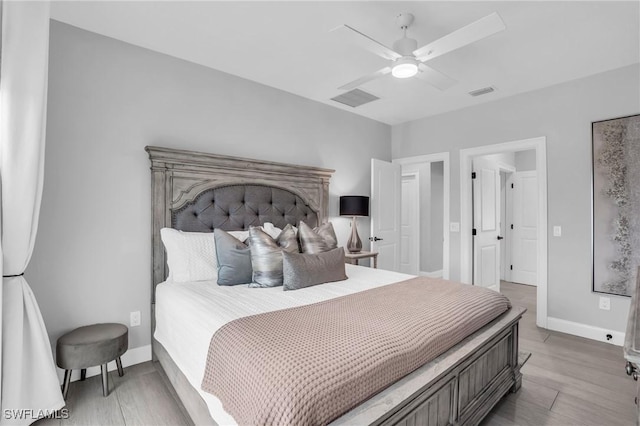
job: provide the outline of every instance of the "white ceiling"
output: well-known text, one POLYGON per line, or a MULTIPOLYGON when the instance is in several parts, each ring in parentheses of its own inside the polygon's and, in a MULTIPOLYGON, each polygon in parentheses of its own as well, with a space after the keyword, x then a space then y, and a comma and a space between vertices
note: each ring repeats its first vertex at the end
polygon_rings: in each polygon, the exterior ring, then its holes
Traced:
POLYGON ((339 2, 221 2, 115 1, 53 2, 52 18, 75 26, 245 78, 389 124, 396 124, 517 94, 640 62, 640 10, 638 0, 621 2, 568 1, 438 2, 339 2), (345 22, 388 46, 402 35, 395 25, 395 14, 405 11, 413 13, 416 19, 408 34, 421 46, 495 11, 499 12, 508 30, 471 45, 430 61, 429 65, 455 78, 459 84, 442 92, 417 79, 400 80, 389 76, 360 87, 382 99, 354 109, 336 103, 329 99, 341 93, 337 87, 386 66, 386 61, 347 42, 329 30, 345 22), (490 85, 496 87, 497 92, 473 99, 467 92, 490 85))

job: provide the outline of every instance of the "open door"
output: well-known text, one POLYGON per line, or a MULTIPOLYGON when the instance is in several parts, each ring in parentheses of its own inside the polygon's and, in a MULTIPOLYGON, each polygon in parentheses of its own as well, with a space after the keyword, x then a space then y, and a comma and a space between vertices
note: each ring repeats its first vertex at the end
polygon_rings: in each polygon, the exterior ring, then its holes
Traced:
POLYGON ((538 209, 537 202, 538 188, 536 171, 516 172, 513 179, 513 222, 511 268, 511 281, 518 283, 537 286, 537 267, 538 245, 537 239, 538 209))
POLYGON ((419 211, 420 197, 420 191, 419 174, 403 174, 401 178, 401 184, 402 190, 401 194, 400 257, 400 272, 413 275, 419 275, 420 265, 420 251, 419 240, 421 236, 420 231, 420 215, 419 211))
POLYGON ((502 237, 500 233, 500 171, 498 165, 493 161, 481 157, 473 159, 473 169, 474 173, 473 184, 473 228, 475 233, 473 237, 473 281, 474 285, 486 287, 499 292, 500 288, 500 241, 502 237))
POLYGON ((401 165, 376 159, 372 159, 371 215, 371 250, 378 252, 378 268, 387 270, 400 271, 400 231, 401 181, 401 165))

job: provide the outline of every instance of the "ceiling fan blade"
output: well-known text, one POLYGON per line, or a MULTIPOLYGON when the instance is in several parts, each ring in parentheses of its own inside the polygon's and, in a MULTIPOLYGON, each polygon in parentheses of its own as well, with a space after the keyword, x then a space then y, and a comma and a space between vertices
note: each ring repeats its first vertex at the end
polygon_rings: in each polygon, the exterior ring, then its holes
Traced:
POLYGON ((330 31, 338 31, 341 33, 347 34, 352 39, 354 43, 367 50, 388 60, 395 60, 403 56, 363 33, 345 24, 344 24, 330 31))
POLYGON ((487 16, 476 21, 422 47, 413 52, 418 60, 423 61, 429 60, 485 38, 506 29, 505 24, 497 12, 495 12, 487 16))
POLYGON ((420 70, 416 76, 420 79, 437 88, 441 90, 446 90, 458 82, 450 77, 422 63, 418 64, 419 70, 420 70))
POLYGON ((373 73, 353 81, 338 88, 340 90, 344 90, 348 91, 358 87, 365 83, 383 76, 391 72, 391 67, 385 67, 373 73))

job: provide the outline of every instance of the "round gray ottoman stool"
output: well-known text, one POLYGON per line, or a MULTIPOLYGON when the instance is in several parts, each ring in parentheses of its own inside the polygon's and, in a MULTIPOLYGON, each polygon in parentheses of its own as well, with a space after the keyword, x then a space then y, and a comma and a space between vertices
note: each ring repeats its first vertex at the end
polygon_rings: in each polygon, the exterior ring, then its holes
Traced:
POLYGON ((128 328, 122 324, 112 323, 96 324, 78 328, 60 337, 57 342, 56 351, 56 359, 58 367, 65 369, 64 383, 62 388, 63 396, 66 399, 71 377, 72 370, 81 368, 81 381, 86 378, 86 368, 100 365, 102 376, 103 395, 107 396, 109 392, 107 363, 114 360, 116 361, 119 376, 123 375, 121 356, 128 348, 128 328))

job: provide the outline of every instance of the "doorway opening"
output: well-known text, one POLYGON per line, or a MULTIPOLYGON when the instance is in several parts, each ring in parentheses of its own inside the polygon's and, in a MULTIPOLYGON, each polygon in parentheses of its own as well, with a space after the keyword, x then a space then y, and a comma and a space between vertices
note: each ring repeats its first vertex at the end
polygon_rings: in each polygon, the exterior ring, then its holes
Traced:
POLYGON ((487 287, 499 291, 501 280, 536 286, 537 302, 536 325, 546 328, 547 318, 547 231, 546 138, 538 138, 460 150, 461 205, 461 281, 487 287))
POLYGON ((401 193, 400 256, 400 271, 409 274, 443 278, 448 279, 450 274, 449 265, 449 152, 436 154, 394 159, 393 163, 401 165, 402 185, 401 193))

